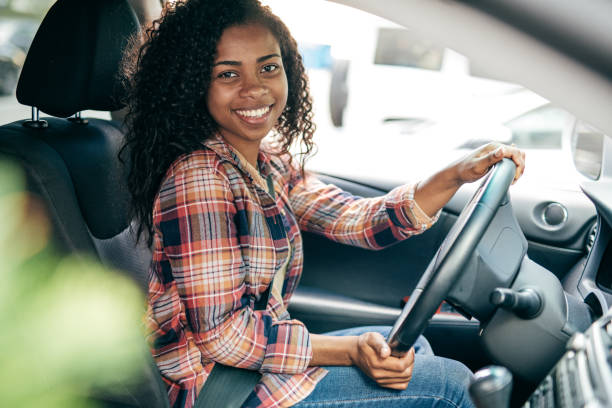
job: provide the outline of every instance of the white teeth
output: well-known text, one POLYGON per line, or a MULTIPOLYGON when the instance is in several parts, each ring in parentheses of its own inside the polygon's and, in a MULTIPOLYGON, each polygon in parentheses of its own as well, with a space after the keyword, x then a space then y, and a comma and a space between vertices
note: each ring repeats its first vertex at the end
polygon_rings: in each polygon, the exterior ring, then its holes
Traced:
POLYGON ((265 106, 267 107, 251 110, 237 110, 236 112, 241 115, 244 116, 252 118, 258 118, 263 116, 270 111, 270 106, 265 106))

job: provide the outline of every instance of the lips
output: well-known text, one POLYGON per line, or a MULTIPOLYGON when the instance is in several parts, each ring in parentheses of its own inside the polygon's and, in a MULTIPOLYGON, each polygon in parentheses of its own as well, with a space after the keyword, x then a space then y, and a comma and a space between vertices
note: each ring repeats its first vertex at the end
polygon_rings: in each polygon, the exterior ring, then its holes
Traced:
POLYGON ((257 124, 265 122, 268 118, 270 116, 272 105, 268 105, 264 106, 247 109, 236 109, 232 111, 243 121, 250 124, 257 124))

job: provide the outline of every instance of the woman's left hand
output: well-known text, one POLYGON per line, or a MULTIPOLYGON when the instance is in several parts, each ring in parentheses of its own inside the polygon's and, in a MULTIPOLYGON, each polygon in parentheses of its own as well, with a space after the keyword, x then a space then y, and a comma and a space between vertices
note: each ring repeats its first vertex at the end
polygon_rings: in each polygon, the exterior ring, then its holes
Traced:
POLYGON ((459 161, 455 165, 457 181, 459 185, 475 181, 484 176, 488 171, 490 167, 504 158, 511 158, 517 166, 513 184, 522 176, 525 166, 525 153, 516 147, 504 145, 499 143, 491 142, 475 150, 459 161))

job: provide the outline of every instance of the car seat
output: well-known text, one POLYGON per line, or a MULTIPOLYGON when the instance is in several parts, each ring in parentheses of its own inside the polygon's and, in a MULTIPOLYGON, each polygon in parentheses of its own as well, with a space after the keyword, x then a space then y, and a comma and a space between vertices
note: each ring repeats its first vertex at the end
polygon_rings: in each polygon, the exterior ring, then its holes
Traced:
POLYGON ((29 121, 19 121, 2 127, 2 153, 16 156, 26 168, 30 188, 43 198, 54 226, 55 241, 63 249, 88 253, 111 265, 132 272, 132 276, 140 283, 144 283, 150 258, 147 247, 135 252, 128 225, 129 193, 126 187, 124 169, 116 157, 124 140, 120 123, 107 120, 79 118, 78 112, 89 109, 105 111, 121 109, 122 90, 118 76, 122 52, 129 38, 139 31, 138 20, 126 0, 94 1, 60 0, 49 10, 31 45, 18 83, 17 98, 19 102, 57 117, 77 116, 69 120, 52 118, 41 121, 34 117, 29 121))
MULTIPOLYGON (((32 120, 21 120, 0 127, 0 159, 16 162, 25 171, 28 191, 38 197, 45 207, 52 224, 53 240, 59 251, 85 254, 126 272, 144 289, 151 256, 150 249, 143 243, 137 246, 130 226, 129 211, 130 197, 126 181, 126 171, 118 159, 124 136, 121 123, 109 120, 82 118, 79 112, 86 110, 110 111, 120 109, 123 90, 119 76, 122 54, 130 38, 139 33, 140 27, 136 15, 126 0, 58 0, 44 18, 30 48, 18 83, 17 98, 21 104, 32 106, 32 120), (56 117, 39 119, 38 110, 56 117)), ((151 359, 150 366, 142 368, 142 378, 135 379, 134 384, 117 384, 113 391, 97 396, 111 406, 168 407, 165 389, 158 371, 151 359)))

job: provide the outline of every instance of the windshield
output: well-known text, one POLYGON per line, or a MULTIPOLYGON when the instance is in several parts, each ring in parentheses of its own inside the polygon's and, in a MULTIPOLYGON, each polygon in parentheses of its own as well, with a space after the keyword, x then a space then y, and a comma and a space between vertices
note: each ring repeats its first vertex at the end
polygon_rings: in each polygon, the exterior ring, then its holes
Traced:
POLYGON ((310 160, 310 167, 321 172, 370 178, 379 176, 394 177, 398 183, 425 176, 470 150, 492 141, 518 145, 527 152, 528 165, 520 185, 544 181, 577 190, 581 177, 571 165, 570 141, 576 118, 539 95, 517 84, 501 81, 484 66, 478 65, 464 56, 415 32, 383 19, 348 7, 324 1, 311 0, 307 9, 297 7, 298 2, 291 0, 265 0, 266 4, 285 21, 299 43, 309 75, 318 129, 315 138, 320 151, 310 160), (431 160, 431 154, 422 154, 436 150, 437 160, 431 160), (337 28, 338 19, 342 19, 342 29, 337 28), (314 20, 318 21, 316 30, 311 29, 314 20))

